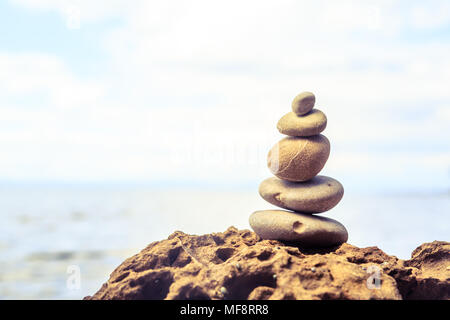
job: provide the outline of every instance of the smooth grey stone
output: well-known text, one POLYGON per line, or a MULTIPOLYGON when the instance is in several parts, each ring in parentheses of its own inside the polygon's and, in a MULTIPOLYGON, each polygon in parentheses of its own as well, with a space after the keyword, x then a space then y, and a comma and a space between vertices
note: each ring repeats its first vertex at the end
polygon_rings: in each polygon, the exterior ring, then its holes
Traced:
POLYGON ((259 236, 263 239, 268 239, 294 242, 301 246, 308 247, 328 247, 340 245, 348 240, 348 234, 346 228, 339 222, 329 218, 324 217, 278 210, 255 211, 250 217, 249 220, 250 225, 255 232, 259 236))
POLYGON ((277 128, 280 133, 291 136, 306 137, 316 135, 322 132, 326 127, 327 123, 327 119, 324 113, 317 109, 313 109, 308 113, 304 115, 300 116, 296 115, 294 112, 290 112, 285 115, 279 120, 277 124, 277 128))
POLYGON ((296 114, 301 116, 311 111, 313 108, 315 104, 315 96, 313 93, 309 92, 302 92, 295 97, 292 102, 292 111, 296 114))
POLYGON ((342 198, 344 193, 344 189, 341 183, 334 179, 326 176, 316 176, 310 180, 303 182, 292 182, 273 177, 267 179, 262 182, 259 187, 259 193, 263 199, 274 205, 285 209, 307 213, 319 213, 327 211, 337 205, 342 198))
POLYGON ((267 164, 272 173, 280 179, 291 181, 306 181, 311 179, 317 175, 324 166, 329 156, 330 150, 330 142, 324 135, 321 134, 308 137, 287 137, 279 141, 268 153, 267 164))

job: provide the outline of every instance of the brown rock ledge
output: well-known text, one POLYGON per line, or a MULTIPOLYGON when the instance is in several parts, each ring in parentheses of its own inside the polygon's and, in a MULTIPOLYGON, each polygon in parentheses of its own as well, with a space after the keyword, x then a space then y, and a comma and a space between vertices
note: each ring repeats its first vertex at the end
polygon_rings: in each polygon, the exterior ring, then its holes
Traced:
POLYGON ((304 249, 291 245, 272 240, 262 240, 253 232, 230 227, 224 233, 215 233, 199 236, 176 231, 165 240, 153 242, 139 253, 127 259, 111 274, 110 278, 93 296, 89 296, 84 299, 450 299, 450 243, 441 241, 423 244, 412 252, 412 259, 404 261, 388 255, 376 247, 360 248, 345 243, 339 247, 319 250, 304 249), (367 283, 371 270, 380 270, 381 282, 378 289, 369 289, 367 283))

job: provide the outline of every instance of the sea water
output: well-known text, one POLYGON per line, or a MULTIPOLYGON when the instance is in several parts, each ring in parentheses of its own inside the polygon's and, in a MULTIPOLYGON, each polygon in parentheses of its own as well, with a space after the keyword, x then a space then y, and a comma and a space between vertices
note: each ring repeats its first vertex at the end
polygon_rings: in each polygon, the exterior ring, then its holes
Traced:
MULTIPOLYGON (((126 258, 138 252, 151 242, 167 238, 173 231, 178 230, 192 234, 201 234, 224 231, 227 227, 248 228, 248 216, 255 210, 276 208, 260 198, 256 190, 222 190, 211 188, 168 188, 164 189, 141 186, 125 186, 15 185, 0 187, 0 208, 1 212, 0 235, 0 299, 79 299, 96 292, 109 277, 110 273, 126 258), (71 279, 75 270, 79 276, 75 286, 71 279)), ((437 240, 449 240, 450 210, 450 198, 448 194, 432 195, 356 195, 346 194, 339 205, 322 215, 338 220, 346 226, 349 232, 349 243, 362 247, 377 246, 387 253, 408 260, 412 251, 422 243, 437 240)))

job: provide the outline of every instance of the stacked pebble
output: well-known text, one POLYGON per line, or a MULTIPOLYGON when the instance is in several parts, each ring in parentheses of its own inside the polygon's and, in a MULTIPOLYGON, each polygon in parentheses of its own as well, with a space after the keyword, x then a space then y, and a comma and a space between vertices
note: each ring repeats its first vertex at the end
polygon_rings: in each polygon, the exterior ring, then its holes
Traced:
POLYGON ((265 180, 260 184, 259 192, 263 199, 274 205, 292 211, 278 210, 266 210, 254 212, 249 218, 250 225, 261 238, 293 242, 306 247, 323 247, 334 246, 347 242, 348 234, 344 226, 339 222, 329 218, 316 216, 312 214, 325 212, 337 205, 343 196, 344 192, 343 186, 336 180, 329 177, 317 175, 323 168, 329 156, 330 150, 330 143, 324 135, 320 134, 325 128, 327 124, 327 119, 324 113, 314 108, 315 102, 315 95, 309 92, 303 92, 295 97, 292 103, 292 112, 288 113, 279 120, 277 127, 280 132, 288 136, 277 143, 270 151, 268 155, 268 165, 271 171, 277 177, 272 177, 265 180))

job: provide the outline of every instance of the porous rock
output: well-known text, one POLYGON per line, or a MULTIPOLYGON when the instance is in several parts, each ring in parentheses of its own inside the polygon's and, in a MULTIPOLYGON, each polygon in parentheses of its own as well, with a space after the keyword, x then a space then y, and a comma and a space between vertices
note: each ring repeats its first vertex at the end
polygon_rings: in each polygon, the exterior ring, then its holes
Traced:
POLYGON ((175 232, 165 240, 153 242, 140 252, 126 260, 113 271, 108 281, 94 294, 84 299, 392 299, 415 298, 448 299, 449 281, 445 265, 448 265, 448 242, 435 242, 421 246, 411 260, 403 261, 388 255, 376 247, 360 248, 345 243, 338 247, 325 249, 306 249, 273 240, 262 240, 253 232, 232 227, 224 232, 201 235, 189 235, 179 231, 175 232), (379 289, 369 289, 367 283, 369 266, 378 266, 381 270, 381 285, 379 289), (226 288, 226 295, 221 292, 221 287, 226 288))

